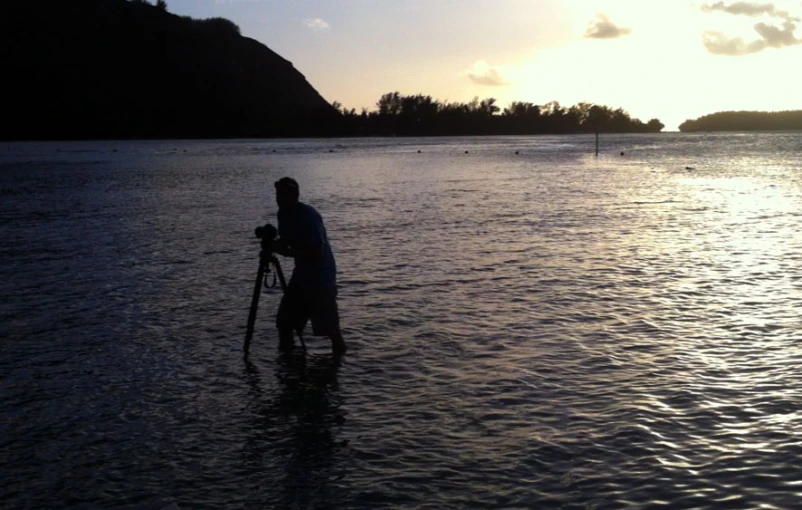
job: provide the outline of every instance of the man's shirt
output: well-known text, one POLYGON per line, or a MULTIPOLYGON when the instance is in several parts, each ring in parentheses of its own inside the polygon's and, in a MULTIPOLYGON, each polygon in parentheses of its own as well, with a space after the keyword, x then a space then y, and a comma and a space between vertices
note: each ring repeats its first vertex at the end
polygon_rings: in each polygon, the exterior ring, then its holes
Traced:
POLYGON ((288 242, 291 247, 322 245, 324 255, 320 259, 312 260, 302 257, 295 258, 295 266, 291 277, 290 284, 305 286, 336 287, 336 263, 327 236, 326 230, 321 216, 314 208, 306 204, 299 202, 294 211, 278 210, 278 228, 280 238, 288 242))

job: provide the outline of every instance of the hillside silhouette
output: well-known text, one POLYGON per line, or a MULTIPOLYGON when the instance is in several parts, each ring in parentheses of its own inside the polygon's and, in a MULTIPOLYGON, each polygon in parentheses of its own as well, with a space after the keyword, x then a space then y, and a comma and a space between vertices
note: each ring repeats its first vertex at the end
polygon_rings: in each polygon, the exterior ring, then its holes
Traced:
POLYGON ((764 112, 754 111, 730 111, 713 113, 696 119, 683 122, 679 127, 680 131, 685 132, 714 131, 767 131, 802 130, 802 111, 795 111, 764 112))
POLYGON ((0 137, 7 139, 53 139, 288 136, 322 136, 335 126, 340 115, 290 63, 257 41, 241 36, 236 24, 221 18, 199 20, 170 14, 163 0, 152 5, 142 0, 24 0, 4 6, 0 24, 6 103, 0 137))

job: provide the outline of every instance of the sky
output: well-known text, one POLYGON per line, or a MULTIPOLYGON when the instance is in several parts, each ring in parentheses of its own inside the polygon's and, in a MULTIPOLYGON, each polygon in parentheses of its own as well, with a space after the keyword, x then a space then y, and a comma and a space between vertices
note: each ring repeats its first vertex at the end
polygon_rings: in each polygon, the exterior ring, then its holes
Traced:
POLYGON ((567 107, 583 101, 623 109, 645 122, 655 117, 665 123, 667 131, 677 130, 681 122, 721 110, 802 110, 799 67, 802 62, 802 0, 719 1, 653 0, 167 0, 169 12, 198 18, 225 17, 240 26, 243 35, 258 40, 291 62, 326 99, 349 108, 373 110, 382 93, 398 91, 403 95, 425 94, 441 101, 462 102, 493 97, 502 108, 516 100, 543 105, 554 100, 567 107))

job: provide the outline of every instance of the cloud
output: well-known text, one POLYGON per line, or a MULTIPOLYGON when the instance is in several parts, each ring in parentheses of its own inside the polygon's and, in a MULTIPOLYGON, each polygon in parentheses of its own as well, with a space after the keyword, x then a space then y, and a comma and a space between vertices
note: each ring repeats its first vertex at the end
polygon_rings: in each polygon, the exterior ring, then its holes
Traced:
POLYGON ((731 38, 721 32, 709 31, 703 33, 703 43, 709 52, 716 55, 737 56, 747 55, 759 52, 769 48, 780 48, 802 44, 802 39, 796 39, 795 32, 800 18, 792 16, 788 11, 776 9, 773 4, 762 4, 743 2, 737 2, 727 5, 722 2, 702 6, 702 10, 706 12, 718 11, 736 15, 744 15, 752 17, 763 16, 778 18, 784 20, 780 27, 762 22, 757 24, 753 27, 761 38, 748 43, 739 37, 731 38))
POLYGON ((802 40, 796 38, 794 34, 796 26, 793 22, 789 21, 782 24, 782 29, 763 23, 759 23, 754 27, 768 47, 777 48, 796 45, 802 43, 802 40))
POLYGON ((325 21, 319 18, 308 18, 303 20, 303 24, 314 31, 324 31, 330 29, 330 25, 325 21))
POLYGON ((710 53, 715 55, 734 56, 741 56, 756 53, 763 50, 766 46, 763 41, 754 41, 750 43, 746 43, 743 38, 739 37, 731 38, 720 32, 708 31, 703 34, 703 42, 705 46, 710 53))
POLYGON ((588 27, 584 34, 584 38, 601 39, 616 39, 628 35, 632 32, 632 28, 620 27, 613 23, 606 14, 600 13, 596 13, 596 19, 590 22, 588 27))
POLYGON ((765 16, 780 18, 789 21, 801 22, 802 19, 793 16, 787 11, 778 9, 772 4, 767 3, 763 4, 744 2, 737 2, 727 5, 723 2, 718 2, 714 4, 702 4, 701 9, 705 12, 713 12, 718 11, 736 15, 744 15, 752 17, 765 16))
POLYGON ((468 78, 475 83, 488 86, 503 86, 509 84, 499 69, 490 66, 487 62, 481 60, 475 62, 472 68, 467 73, 468 78))

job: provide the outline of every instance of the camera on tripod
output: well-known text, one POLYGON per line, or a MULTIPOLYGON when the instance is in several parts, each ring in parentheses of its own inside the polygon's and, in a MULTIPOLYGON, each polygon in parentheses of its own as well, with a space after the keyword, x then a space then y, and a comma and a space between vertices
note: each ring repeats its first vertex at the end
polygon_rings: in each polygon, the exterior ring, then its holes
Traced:
POLYGON ((270 257, 273 253, 273 243, 276 239, 278 235, 278 230, 272 225, 268 223, 263 226, 260 226, 255 229, 255 236, 261 240, 262 252, 263 250, 262 256, 270 257))
POLYGON ((272 225, 268 223, 263 226, 260 226, 255 229, 255 236, 260 239, 265 240, 271 241, 275 240, 278 234, 277 228, 272 225))
MULTIPOLYGON (((250 342, 253 334, 258 304, 262 286, 268 288, 275 287, 276 279, 280 282, 282 291, 286 292, 286 282, 279 261, 274 255, 274 243, 278 236, 278 230, 272 225, 268 223, 255 229, 255 236, 261 240, 261 249, 259 265, 250 310, 248 320, 244 349, 245 354, 248 355, 250 342), (268 277, 271 265, 275 268, 274 277, 272 286, 268 284, 268 277)), ((305 352, 306 349, 302 337, 300 337, 305 352)))

